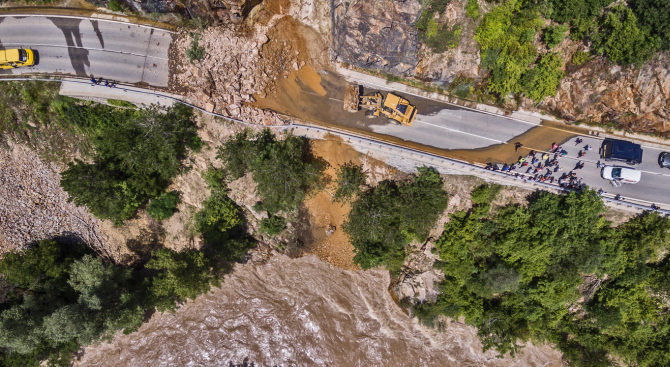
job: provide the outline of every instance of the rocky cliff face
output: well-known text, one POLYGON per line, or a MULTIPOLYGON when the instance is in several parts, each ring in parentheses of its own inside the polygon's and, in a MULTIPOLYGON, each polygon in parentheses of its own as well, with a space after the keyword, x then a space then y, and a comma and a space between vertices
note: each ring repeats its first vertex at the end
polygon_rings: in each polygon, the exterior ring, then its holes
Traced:
MULTIPOLYGON (((441 53, 435 53, 424 44, 420 44, 417 57, 419 61, 413 73, 414 77, 424 80, 428 80, 433 82, 450 84, 458 77, 475 79, 479 77, 480 54, 478 44, 473 38, 478 22, 466 16, 465 6, 468 0, 454 0, 449 3, 444 14, 439 15, 438 22, 443 22, 450 27, 461 27, 461 37, 458 46, 441 53)), ((486 2, 482 1, 480 5, 489 6, 486 2)))
POLYGON ((387 72, 398 74, 406 74, 411 72, 417 63, 416 53, 418 45, 418 33, 413 25, 417 19, 421 6, 418 0, 405 0, 401 1, 387 0, 333 0, 333 15, 332 46, 335 58, 339 61, 366 68, 381 69, 387 72))
POLYGON ((589 121, 601 123, 613 122, 618 128, 636 132, 654 133, 666 137, 670 137, 670 53, 665 53, 657 56, 651 61, 639 68, 624 68, 615 65, 603 58, 598 58, 580 67, 569 68, 567 75, 562 81, 556 95, 546 100, 542 108, 570 121, 589 121))

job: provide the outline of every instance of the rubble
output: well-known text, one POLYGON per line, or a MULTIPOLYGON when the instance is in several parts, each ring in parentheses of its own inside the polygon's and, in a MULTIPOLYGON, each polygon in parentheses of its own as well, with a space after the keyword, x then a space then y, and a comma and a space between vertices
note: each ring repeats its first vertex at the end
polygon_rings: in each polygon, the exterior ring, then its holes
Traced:
POLYGON ((439 255, 431 253, 435 247, 431 240, 423 244, 414 244, 410 247, 411 251, 406 259, 401 273, 395 284, 394 290, 400 300, 405 300, 414 304, 428 302, 435 302, 440 291, 438 285, 444 278, 444 273, 439 269, 434 268, 434 263, 439 260, 439 255))
POLYGON ((0 149, 0 220, 0 253, 25 249, 26 246, 41 240, 57 237, 67 242, 88 243, 97 251, 114 259, 110 254, 110 247, 107 241, 107 237, 101 227, 101 221, 92 216, 86 209, 67 202, 68 194, 61 189, 59 171, 55 164, 46 165, 31 149, 8 141, 9 149, 0 149))
MULTIPOLYGON (((180 65, 175 65, 172 74, 171 87, 176 90, 186 91, 187 100, 193 104, 201 107, 208 111, 242 120, 249 123, 266 126, 285 125, 289 123, 287 119, 279 116, 274 112, 260 109, 251 105, 255 100, 254 95, 265 95, 265 89, 276 76, 267 73, 261 66, 260 48, 270 40, 264 33, 250 36, 244 36, 228 26, 210 27, 202 33, 198 43, 207 50, 204 60, 191 63, 186 60, 180 65)), ((178 55, 185 55, 186 49, 190 48, 192 37, 186 31, 179 35, 173 47, 178 55)))

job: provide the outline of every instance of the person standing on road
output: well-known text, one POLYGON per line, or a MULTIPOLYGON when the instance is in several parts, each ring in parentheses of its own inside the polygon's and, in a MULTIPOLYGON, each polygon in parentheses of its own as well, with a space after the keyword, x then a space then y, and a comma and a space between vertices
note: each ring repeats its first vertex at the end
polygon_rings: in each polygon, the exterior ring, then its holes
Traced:
POLYGON ((583 141, 583 139, 579 138, 577 138, 575 142, 577 143, 575 144, 576 146, 582 143, 583 141))
POLYGON ((605 164, 601 163, 601 161, 598 161, 597 164, 597 168, 600 169, 605 167, 605 164))
POLYGON ((522 147, 523 145, 522 143, 518 142, 517 142, 514 144, 515 148, 515 152, 519 150, 518 149, 522 147))
POLYGON ((94 77, 91 77, 90 80, 92 84, 97 85, 98 83, 94 77))
POLYGON ((106 79, 104 83, 105 86, 108 87, 109 87, 109 83, 107 79, 106 79))

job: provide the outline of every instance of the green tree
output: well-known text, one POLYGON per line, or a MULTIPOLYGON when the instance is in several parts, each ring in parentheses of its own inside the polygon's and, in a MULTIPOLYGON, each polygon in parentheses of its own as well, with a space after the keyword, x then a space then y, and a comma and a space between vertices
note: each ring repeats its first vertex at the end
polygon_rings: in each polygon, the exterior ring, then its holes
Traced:
POLYGON ((336 190, 333 196, 333 201, 338 202, 350 202, 361 193, 365 184, 367 179, 367 175, 363 170, 362 166, 354 164, 353 162, 348 162, 343 164, 337 169, 335 182, 336 186, 336 190))
POLYGON ((562 42, 565 36, 565 34, 569 28, 567 25, 557 25, 553 26, 550 26, 545 29, 544 34, 544 41, 548 48, 553 48, 562 42))
POLYGON ((149 280, 149 292, 158 311, 175 311, 179 305, 189 299, 195 299, 198 295, 208 292, 213 284, 218 284, 219 279, 212 274, 210 261, 203 252, 191 250, 177 252, 167 249, 160 249, 152 253, 152 258, 144 267, 157 270, 158 274, 149 280))
POLYGON ((480 10, 479 5, 477 0, 468 0, 467 4, 466 5, 466 15, 471 18, 475 20, 477 20, 480 16, 480 10))
POLYGON ((660 45, 661 49, 666 50, 670 49, 670 2, 663 0, 632 0, 628 2, 637 18, 640 28, 648 29, 651 35, 660 38, 660 45))
POLYGON ((561 69, 563 66, 563 61, 560 55, 553 53, 548 53, 541 56, 535 67, 529 70, 523 75, 522 84, 523 93, 527 96, 535 101, 541 101, 546 97, 556 95, 558 86, 565 74, 561 69))
POLYGON ((283 140, 279 140, 269 129, 265 129, 259 133, 254 135, 246 131, 225 142, 219 151, 218 157, 224 162, 227 174, 233 179, 241 177, 245 172, 252 172, 254 180, 257 184, 257 191, 263 199, 264 207, 272 213, 295 210, 308 194, 321 190, 327 182, 323 174, 326 164, 314 157, 310 151, 309 142, 305 139, 288 133, 283 136, 283 140))
POLYGON ((670 315, 662 300, 669 288, 664 270, 668 269, 668 259, 670 220, 651 213, 638 216, 615 228, 601 216, 604 206, 594 191, 561 195, 539 192, 529 197, 527 205, 510 205, 491 212, 489 188, 484 185, 473 192, 474 207, 470 210, 454 213, 437 243, 445 278, 436 302, 416 306, 416 314, 423 322, 430 323, 441 313, 455 318, 464 316, 466 321, 476 327, 485 349, 495 348, 498 353, 517 352, 521 347, 520 341, 551 342, 558 346, 568 361, 576 365, 610 366, 609 354, 629 364, 644 366, 661 366, 670 354, 670 349, 665 341, 670 335, 670 315))
POLYGON ((423 166, 413 180, 402 183, 383 181, 376 187, 369 188, 354 201, 343 228, 348 235, 356 251, 354 260, 364 268, 386 265, 391 271, 398 272, 402 264, 404 257, 403 247, 411 240, 425 241, 431 228, 441 213, 447 208, 447 194, 444 190, 440 174, 433 170, 423 166))
POLYGON ((69 200, 78 205, 86 205, 93 214, 102 219, 110 219, 119 225, 134 215, 138 207, 144 204, 152 197, 159 197, 182 168, 182 161, 185 157, 188 149, 199 149, 201 143, 196 133, 196 127, 192 120, 192 109, 181 105, 176 105, 163 113, 154 108, 134 111, 107 111, 113 120, 86 117, 90 113, 76 106, 71 106, 61 112, 71 120, 83 114, 84 118, 78 123, 88 125, 97 131, 94 140, 95 155, 91 164, 76 159, 61 175, 61 187, 70 194, 69 200))
POLYGON ((177 210, 177 206, 181 201, 179 192, 175 191, 171 191, 163 194, 156 199, 152 199, 147 209, 148 214, 153 218, 160 221, 170 218, 177 210))
POLYGON ((593 47, 596 53, 605 55, 611 60, 616 63, 627 65, 633 64, 638 65, 652 57, 657 48, 658 40, 650 36, 647 30, 638 27, 637 18, 632 10, 622 5, 610 9, 601 19, 599 23, 599 31, 592 36, 593 43, 593 47))

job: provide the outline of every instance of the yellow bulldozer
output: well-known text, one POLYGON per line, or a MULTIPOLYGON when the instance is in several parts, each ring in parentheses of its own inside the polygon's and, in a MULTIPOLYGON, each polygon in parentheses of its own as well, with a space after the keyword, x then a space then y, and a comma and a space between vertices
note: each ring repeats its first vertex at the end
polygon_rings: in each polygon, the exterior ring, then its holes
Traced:
POLYGON ((416 107, 410 104, 409 101, 390 92, 384 97, 379 91, 371 95, 361 95, 361 86, 357 84, 350 84, 346 87, 344 99, 344 109, 349 112, 353 113, 357 112, 361 108, 367 109, 366 113, 366 117, 371 118, 376 118, 382 115, 386 116, 391 123, 396 124, 402 124, 407 126, 411 126, 415 118, 417 111, 416 107))

